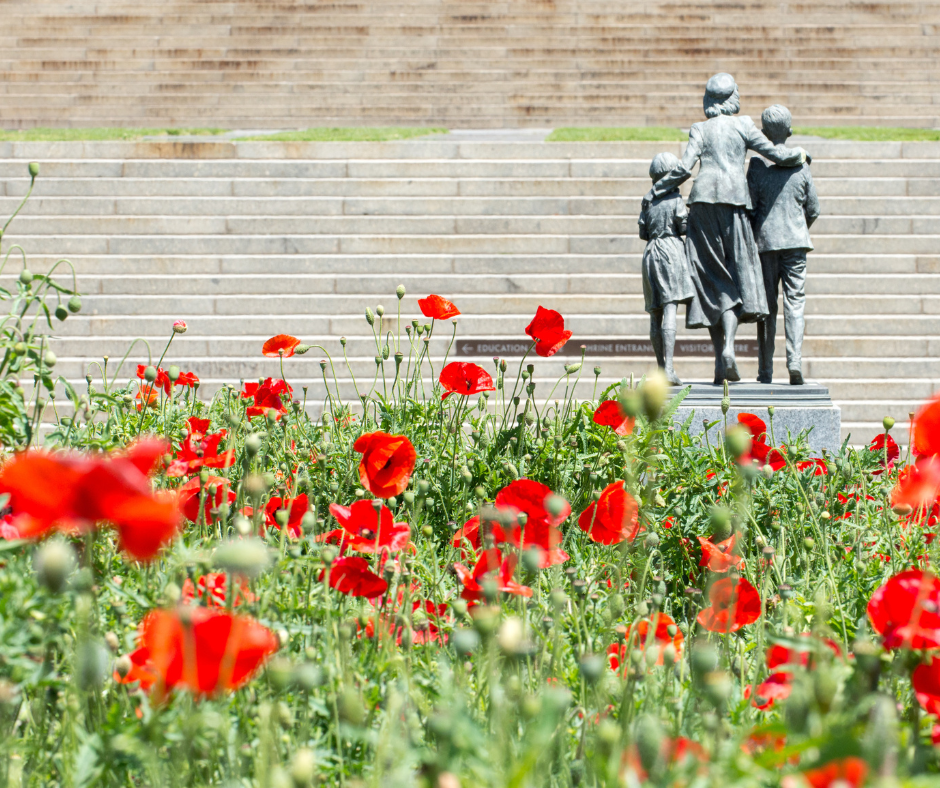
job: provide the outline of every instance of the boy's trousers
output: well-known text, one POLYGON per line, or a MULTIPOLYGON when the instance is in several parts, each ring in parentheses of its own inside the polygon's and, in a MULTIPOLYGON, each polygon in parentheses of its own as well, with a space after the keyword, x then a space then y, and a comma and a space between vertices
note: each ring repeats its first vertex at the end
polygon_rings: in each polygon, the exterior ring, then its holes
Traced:
POLYGON ((787 249, 760 253, 763 275, 769 310, 768 316, 758 324, 759 379, 767 381, 772 379, 778 304, 778 289, 782 282, 786 348, 787 369, 791 371, 801 371, 801 352, 804 330, 806 249, 787 249))

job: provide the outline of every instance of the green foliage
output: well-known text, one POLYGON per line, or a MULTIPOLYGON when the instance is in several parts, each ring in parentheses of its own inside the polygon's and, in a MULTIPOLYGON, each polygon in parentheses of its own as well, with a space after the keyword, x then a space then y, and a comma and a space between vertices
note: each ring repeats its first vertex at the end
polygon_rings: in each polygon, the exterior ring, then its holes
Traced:
POLYGON ((0 141, 21 142, 107 141, 112 140, 136 140, 152 136, 176 136, 187 135, 212 136, 225 133, 226 129, 210 128, 130 128, 108 127, 80 127, 60 128, 37 127, 29 129, 0 131, 0 141))
POLYGON ((625 141, 686 141, 688 137, 687 133, 678 128, 668 127, 645 126, 643 127, 565 127, 556 129, 546 138, 546 142, 602 142, 625 141))
POLYGON ((860 141, 940 141, 940 129, 870 126, 872 127, 853 126, 808 127, 797 126, 793 128, 793 134, 816 136, 831 139, 853 140, 860 141))

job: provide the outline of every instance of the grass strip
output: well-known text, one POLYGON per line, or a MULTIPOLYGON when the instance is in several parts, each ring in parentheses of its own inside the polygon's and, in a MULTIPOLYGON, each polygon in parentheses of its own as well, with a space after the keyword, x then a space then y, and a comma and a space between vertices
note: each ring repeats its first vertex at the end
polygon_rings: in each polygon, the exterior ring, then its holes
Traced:
POLYGON ((317 127, 307 129, 249 136, 237 138, 241 140, 269 141, 326 142, 340 141, 345 142, 377 142, 409 139, 434 134, 447 133, 448 129, 440 128, 397 127, 349 127, 341 128, 317 127))

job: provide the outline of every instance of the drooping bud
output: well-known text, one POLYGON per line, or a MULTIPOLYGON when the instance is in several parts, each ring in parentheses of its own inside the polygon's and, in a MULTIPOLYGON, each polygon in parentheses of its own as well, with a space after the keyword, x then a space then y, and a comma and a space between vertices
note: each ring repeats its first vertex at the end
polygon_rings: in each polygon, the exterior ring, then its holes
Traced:
POLYGON ((57 357, 53 351, 47 350, 43 357, 43 362, 46 366, 50 368, 54 367, 57 362, 57 357))
POLYGON ((28 286, 32 283, 33 279, 33 274, 28 269, 24 268, 21 272, 19 276, 19 280, 21 284, 28 286))
POLYGON ((55 307, 54 313, 56 317, 59 321, 65 321, 69 314, 68 310, 60 304, 55 307))
POLYGON ((70 312, 75 313, 79 313, 82 307, 82 303, 81 299, 79 295, 75 294, 69 299, 68 304, 68 308, 70 312))

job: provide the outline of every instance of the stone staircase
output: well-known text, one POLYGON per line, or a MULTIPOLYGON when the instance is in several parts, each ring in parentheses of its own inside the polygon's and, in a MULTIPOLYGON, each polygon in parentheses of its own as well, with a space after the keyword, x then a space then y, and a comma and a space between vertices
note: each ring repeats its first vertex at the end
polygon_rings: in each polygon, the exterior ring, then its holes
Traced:
POLYGON ((789 105, 798 123, 940 127, 940 83, 936 65, 940 47, 940 3, 923 1, 800 0, 647 0, 643 3, 590 0, 173 0, 150 4, 123 0, 4 0, 0 84, 0 127, 11 128, 37 126, 179 126, 253 128, 399 124, 467 128, 581 125, 687 125, 697 119, 704 81, 718 69, 733 72, 742 88, 743 112, 755 115, 775 101, 789 105))
MULTIPOLYGON (((66 255, 76 266, 85 309, 58 327, 59 372, 80 383, 91 361, 107 354, 115 365, 134 337, 144 336, 158 357, 175 318, 186 319, 190 331, 176 339, 169 359, 202 377, 204 399, 224 383, 278 374, 278 362, 259 355, 266 337, 288 332, 308 343, 324 345, 339 362, 343 397, 354 396, 338 339, 345 335, 353 373, 366 387, 375 373, 376 345, 363 310, 385 305, 385 330, 394 330, 397 312, 396 286, 404 283, 403 322, 420 316, 415 299, 432 292, 453 299, 461 310, 458 339, 502 338, 524 340, 524 329, 540 304, 561 311, 573 332, 572 347, 598 339, 648 337, 639 270, 643 244, 636 236, 636 219, 651 157, 660 150, 682 151, 677 143, 464 142, 443 140, 390 143, 272 143, 250 142, 0 143, 0 216, 10 213, 27 187, 26 161, 42 162, 34 197, 3 238, 5 249, 20 242, 37 272, 66 255)), ((940 143, 850 143, 815 140, 801 142, 814 154, 813 170, 824 212, 812 230, 817 250, 810 256, 804 372, 828 386, 842 410, 844 434, 861 443, 876 433, 885 414, 903 422, 915 404, 938 390, 940 371, 940 143)), ((650 369, 652 357, 588 357, 579 394, 590 397, 595 363, 602 367, 600 385, 650 369)), ((315 408, 325 397, 317 351, 285 361, 288 378, 315 408)), ((544 397, 571 358, 535 359, 538 390, 544 397)), ((677 368, 686 379, 711 379, 711 361, 704 357, 682 357, 677 368)), ((451 326, 439 326, 432 347, 437 371, 450 337, 451 326)), ((756 358, 742 359, 746 379, 756 376, 756 358)), ((5 287, 18 272, 13 263, 0 282, 5 287)), ((777 380, 785 380, 785 365, 778 358, 777 380)), ((706 341, 705 331, 679 333, 706 341)), ((754 338, 754 327, 744 327, 740 336, 754 338)), ((475 359, 491 369, 492 358, 475 359)))

